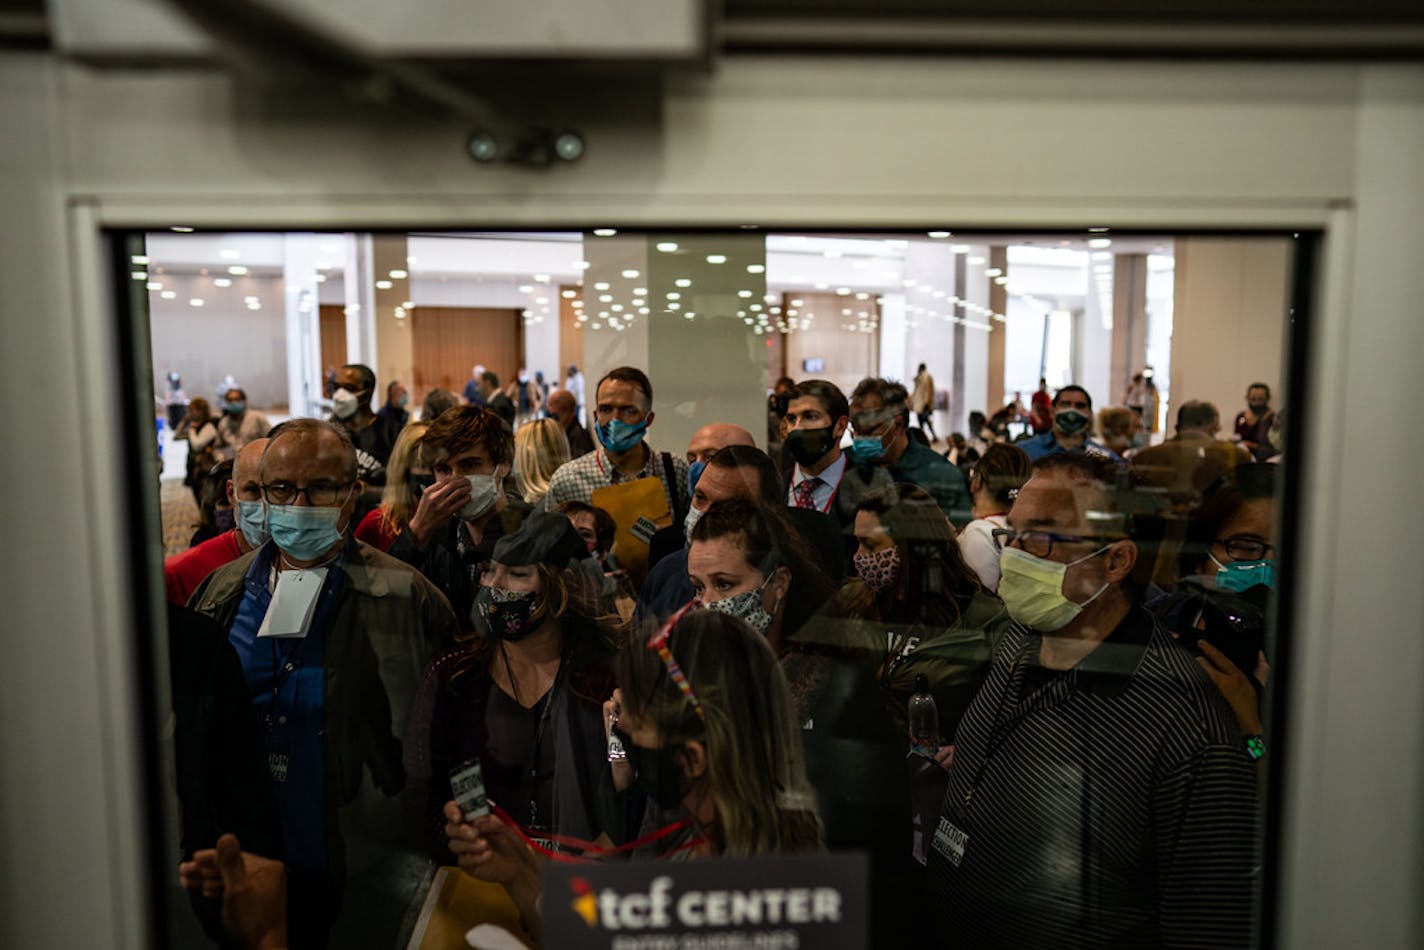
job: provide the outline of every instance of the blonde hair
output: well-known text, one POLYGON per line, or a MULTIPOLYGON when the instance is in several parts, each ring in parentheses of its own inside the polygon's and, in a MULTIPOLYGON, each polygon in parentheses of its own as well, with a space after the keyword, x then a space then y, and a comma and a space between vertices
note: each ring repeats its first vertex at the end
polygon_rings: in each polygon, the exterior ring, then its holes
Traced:
POLYGON ((658 653, 637 638, 619 655, 615 673, 622 687, 624 714, 650 718, 665 746, 696 739, 704 744, 707 757, 707 781, 717 814, 717 829, 724 855, 737 856, 819 850, 825 845, 815 797, 806 777, 801 731, 785 674, 765 638, 738 619, 716 611, 694 610, 679 620, 667 643, 699 702, 696 708, 671 680, 658 653))
POLYGON ((389 535, 395 536, 407 527, 416 503, 411 490, 409 478, 411 468, 420 462, 419 450, 421 441, 428 427, 428 423, 413 421, 403 427, 392 450, 386 469, 386 483, 381 500, 381 529, 389 535))
POLYGON ((561 425, 555 419, 538 419, 527 423, 515 432, 514 467, 517 484, 524 501, 530 503, 538 502, 547 494, 551 478, 557 469, 570 460, 571 453, 567 437, 561 425))

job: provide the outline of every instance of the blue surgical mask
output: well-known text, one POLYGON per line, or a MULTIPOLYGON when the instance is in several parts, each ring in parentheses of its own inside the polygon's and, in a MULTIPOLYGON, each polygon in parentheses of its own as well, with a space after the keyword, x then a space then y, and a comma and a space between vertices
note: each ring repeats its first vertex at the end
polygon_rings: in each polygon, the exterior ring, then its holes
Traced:
POLYGON ((245 401, 239 400, 225 402, 225 407, 228 412, 234 414, 239 414, 245 411, 246 405, 245 401))
POLYGON ((695 489, 695 485, 706 468, 708 463, 703 461, 693 461, 689 463, 688 482, 688 490, 689 496, 695 489))
POLYGON ((267 505, 268 525, 273 540, 282 552, 297 561, 311 561, 331 550, 341 539, 342 533, 337 527, 341 514, 341 507, 319 507, 288 505, 267 505))
POLYGON ((847 449, 847 453, 853 463, 862 464, 873 462, 882 458, 885 453, 885 447, 881 438, 873 436, 861 436, 855 438, 851 446, 847 449))
POLYGON ((1211 559, 1218 567, 1215 582, 1217 589, 1237 593, 1262 585, 1274 591, 1276 584, 1274 560, 1262 559, 1247 561, 1235 561, 1225 565, 1210 554, 1211 559))
POLYGON ((249 501, 240 499, 236 502, 237 508, 237 522, 247 542, 254 548, 259 547, 269 539, 270 535, 267 525, 267 511, 261 500, 249 501))
POLYGON ((648 427, 646 420, 637 424, 629 424, 616 419, 598 426, 597 430, 600 441, 609 452, 620 455, 627 453, 642 442, 648 427))

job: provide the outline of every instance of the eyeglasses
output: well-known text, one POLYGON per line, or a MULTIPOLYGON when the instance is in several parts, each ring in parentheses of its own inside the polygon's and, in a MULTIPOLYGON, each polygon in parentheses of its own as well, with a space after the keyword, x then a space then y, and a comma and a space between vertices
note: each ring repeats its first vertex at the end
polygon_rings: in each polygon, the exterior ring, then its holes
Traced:
POLYGON ((1051 556, 1054 543, 1111 543, 1125 539, 1121 537, 1099 536, 1082 536, 1040 531, 1027 531, 1021 532, 1010 529, 1001 528, 992 530, 991 534, 997 550, 1001 552, 1010 545, 1016 545, 1030 555, 1041 558, 1051 556))
POLYGON ((705 718, 705 714, 688 680, 673 656, 668 645, 668 639, 673 628, 688 612, 700 604, 700 600, 694 599, 674 613, 650 638, 647 643, 648 648, 656 651, 668 672, 670 678, 680 689, 700 718, 705 718))
POLYGON ((271 505, 286 505, 293 504, 299 496, 304 495, 312 507, 331 507, 344 500, 341 493, 351 487, 351 483, 337 483, 321 482, 301 488, 289 482, 276 482, 268 484, 264 483, 261 487, 263 497, 271 505))
POLYGON ((1274 550, 1274 546, 1251 536, 1234 536, 1224 539, 1216 539, 1213 543, 1220 545, 1233 561, 1248 561, 1261 560, 1267 557, 1268 553, 1274 550))

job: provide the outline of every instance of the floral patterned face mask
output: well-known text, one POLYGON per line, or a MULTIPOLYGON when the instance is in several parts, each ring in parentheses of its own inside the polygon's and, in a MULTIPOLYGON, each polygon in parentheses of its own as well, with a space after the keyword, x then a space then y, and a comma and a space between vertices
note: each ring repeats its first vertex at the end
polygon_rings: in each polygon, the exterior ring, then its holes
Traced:
POLYGON ((474 609, 493 638, 509 642, 521 640, 533 632, 537 625, 531 623, 530 619, 536 595, 534 591, 514 591, 501 588, 481 586, 475 600, 474 609))
POLYGON ((898 578, 901 565, 901 557, 899 547, 892 546, 879 551, 866 553, 857 552, 853 557, 854 566, 857 573, 871 591, 877 594, 893 586, 898 578))

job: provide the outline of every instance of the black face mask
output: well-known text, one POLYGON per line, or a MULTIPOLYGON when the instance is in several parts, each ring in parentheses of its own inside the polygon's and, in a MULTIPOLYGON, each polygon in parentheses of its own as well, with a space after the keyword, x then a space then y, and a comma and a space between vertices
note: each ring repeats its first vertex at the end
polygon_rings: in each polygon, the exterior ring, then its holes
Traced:
POLYGON ((682 768, 677 758, 680 747, 668 745, 655 749, 648 749, 637 745, 620 730, 616 730, 628 754, 628 761, 635 772, 634 785, 645 793, 666 812, 680 806, 684 794, 682 768))
POLYGON ((837 441, 833 434, 832 426, 815 428, 802 428, 794 429, 787 433, 784 443, 787 451, 798 464, 805 466, 815 463, 822 458, 833 448, 837 441))
POLYGON ((408 483, 411 489, 413 499, 417 502, 425 490, 429 489, 434 485, 436 480, 434 474, 415 474, 413 473, 408 476, 408 483))

